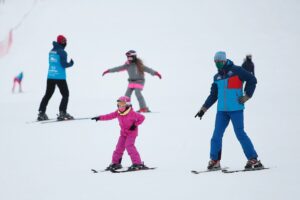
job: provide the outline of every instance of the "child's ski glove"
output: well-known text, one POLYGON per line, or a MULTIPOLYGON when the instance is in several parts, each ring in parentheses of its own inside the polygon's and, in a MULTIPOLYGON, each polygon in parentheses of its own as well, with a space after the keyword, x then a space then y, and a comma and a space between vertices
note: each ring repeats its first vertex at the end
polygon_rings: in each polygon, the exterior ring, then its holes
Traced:
POLYGON ((133 131, 138 127, 134 124, 133 123, 129 129, 131 131, 133 131))
POLYGON ((91 120, 95 120, 97 122, 99 120, 99 116, 91 118, 91 120))
POLYGON ((109 73, 109 70, 107 70, 103 72, 102 76, 103 76, 108 73, 109 73))
POLYGON ((160 73, 156 72, 155 71, 155 75, 159 77, 161 80, 162 77, 160 73))

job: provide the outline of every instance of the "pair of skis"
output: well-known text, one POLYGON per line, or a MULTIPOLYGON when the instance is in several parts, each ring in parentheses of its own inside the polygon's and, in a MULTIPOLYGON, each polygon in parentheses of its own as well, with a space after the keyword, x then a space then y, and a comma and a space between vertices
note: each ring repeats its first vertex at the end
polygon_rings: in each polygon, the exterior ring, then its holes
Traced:
POLYGON ((198 171, 194 170, 190 171, 194 174, 197 174, 211 172, 220 171, 224 173, 230 173, 245 172, 257 171, 262 170, 270 169, 271 168, 263 167, 258 168, 244 169, 231 170, 227 167, 222 167, 224 168, 220 168, 208 170, 202 170, 198 171))
POLYGON ((145 167, 147 168, 137 169, 124 168, 117 170, 101 170, 91 169, 92 172, 95 173, 107 172, 116 173, 122 173, 135 172, 139 171, 152 170, 156 169, 156 167, 145 167))

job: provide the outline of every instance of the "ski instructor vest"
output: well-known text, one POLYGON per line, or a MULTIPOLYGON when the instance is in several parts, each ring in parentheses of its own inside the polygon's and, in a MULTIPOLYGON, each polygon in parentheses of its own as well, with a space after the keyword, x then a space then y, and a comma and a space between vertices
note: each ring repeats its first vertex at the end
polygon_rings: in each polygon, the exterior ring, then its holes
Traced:
POLYGON ((49 53, 49 60, 48 79, 66 80, 66 68, 72 66, 72 64, 68 63, 67 60, 67 54, 62 46, 58 44, 58 43, 54 41, 53 44, 53 48, 49 53))

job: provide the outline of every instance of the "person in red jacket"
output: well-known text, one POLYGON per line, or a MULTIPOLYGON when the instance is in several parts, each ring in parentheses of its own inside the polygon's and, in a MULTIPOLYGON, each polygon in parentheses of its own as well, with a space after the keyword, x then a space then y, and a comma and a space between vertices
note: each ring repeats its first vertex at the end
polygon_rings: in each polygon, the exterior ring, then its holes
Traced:
POLYGON ((138 126, 142 124, 145 118, 142 114, 134 111, 130 102, 130 98, 126 96, 122 96, 117 100, 117 104, 118 108, 117 110, 109 114, 97 116, 92 118, 92 120, 99 121, 111 120, 117 118, 121 129, 119 139, 112 157, 112 163, 105 170, 116 170, 122 168, 121 162, 123 154, 126 149, 131 159, 132 163, 131 167, 128 169, 135 170, 142 169, 146 167, 141 160, 140 155, 135 146, 135 141, 138 134, 138 126))

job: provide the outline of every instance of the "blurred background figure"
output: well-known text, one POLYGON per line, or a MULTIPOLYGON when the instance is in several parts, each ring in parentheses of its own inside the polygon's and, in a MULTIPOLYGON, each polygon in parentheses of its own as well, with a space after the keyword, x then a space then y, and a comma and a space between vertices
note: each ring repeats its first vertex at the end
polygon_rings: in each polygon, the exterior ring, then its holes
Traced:
POLYGON ((243 65, 242 63, 242 68, 246 70, 251 73, 251 74, 255 76, 254 69, 255 67, 253 62, 252 61, 252 55, 250 54, 248 54, 244 60, 243 65))
POLYGON ((18 83, 19 87, 19 91, 20 93, 24 91, 22 91, 22 86, 23 72, 19 73, 15 78, 14 76, 13 85, 12 92, 14 93, 15 92, 15 88, 18 83))

